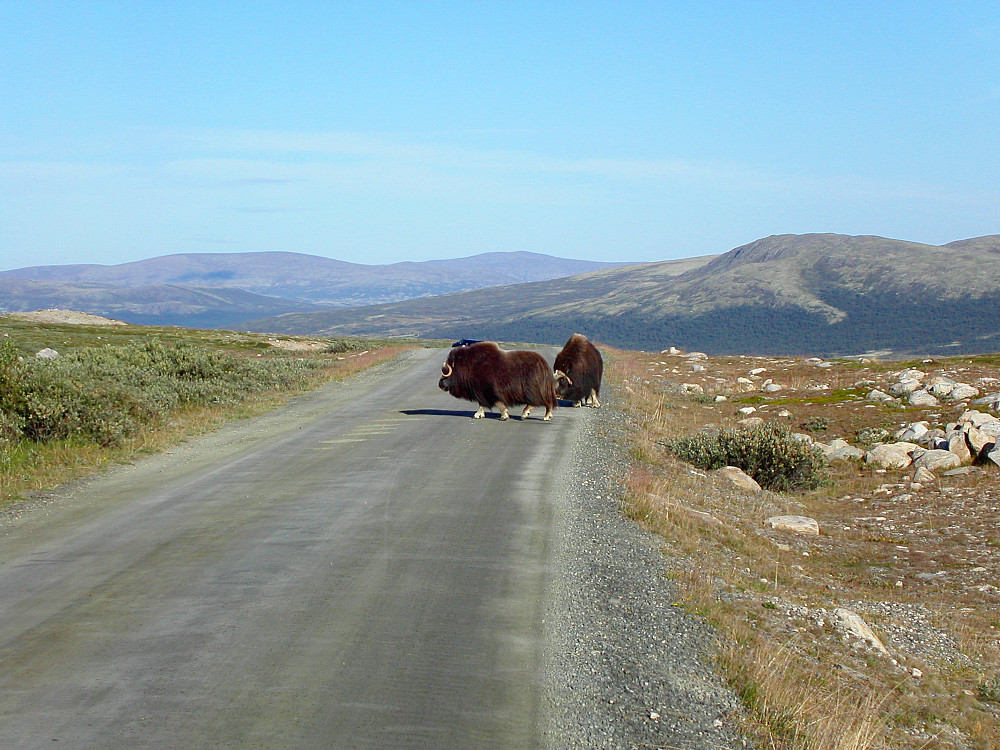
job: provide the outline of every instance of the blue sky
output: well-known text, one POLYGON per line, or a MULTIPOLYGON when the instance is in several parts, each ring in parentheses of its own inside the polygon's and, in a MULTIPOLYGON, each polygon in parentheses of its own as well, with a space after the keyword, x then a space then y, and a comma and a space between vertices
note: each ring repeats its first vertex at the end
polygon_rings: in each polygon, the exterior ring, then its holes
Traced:
POLYGON ((366 2, 0 1, 0 269, 42 264, 117 263, 174 253, 288 250, 367 264, 458 257, 484 252, 524 250, 584 259, 652 261, 722 252, 770 234, 818 232, 872 234, 936 244, 1000 231, 1000 4, 993 2, 366 2))

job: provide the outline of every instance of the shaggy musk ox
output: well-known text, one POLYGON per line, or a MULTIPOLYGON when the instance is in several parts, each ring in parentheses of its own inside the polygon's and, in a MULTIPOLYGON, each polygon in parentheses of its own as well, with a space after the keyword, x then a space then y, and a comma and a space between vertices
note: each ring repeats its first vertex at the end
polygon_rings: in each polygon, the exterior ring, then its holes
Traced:
POLYGON ((539 353, 531 351, 503 351, 495 342, 478 342, 469 345, 453 348, 443 366, 439 387, 457 398, 478 403, 479 407, 473 418, 483 418, 485 409, 497 408, 501 412, 500 420, 506 420, 509 416, 508 407, 518 404, 526 404, 520 418, 526 419, 534 406, 544 406, 546 410, 543 420, 550 420, 557 401, 552 375, 545 360, 539 353))
POLYGON ((574 406, 585 404, 600 408, 600 403, 598 398, 603 372, 603 359, 599 351, 583 334, 573 334, 556 357, 554 364, 556 392, 560 398, 572 401, 574 406))

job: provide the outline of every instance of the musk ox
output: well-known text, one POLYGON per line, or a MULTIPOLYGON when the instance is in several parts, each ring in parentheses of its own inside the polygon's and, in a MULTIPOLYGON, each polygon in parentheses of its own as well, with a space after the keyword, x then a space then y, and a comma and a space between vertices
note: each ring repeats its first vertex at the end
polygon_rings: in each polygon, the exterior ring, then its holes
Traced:
POLYGON ((483 418, 485 409, 499 409, 501 421, 509 418, 508 407, 518 404, 526 405, 520 417, 525 420, 534 406, 545 406, 544 420, 550 420, 557 401, 554 382, 545 359, 535 351, 503 351, 495 342, 478 342, 452 349, 442 369, 439 387, 457 398, 478 403, 479 407, 473 418, 483 418))
POLYGON ((574 406, 585 404, 600 408, 599 393, 603 371, 603 360, 599 350, 582 334, 573 334, 556 357, 554 364, 554 376, 557 395, 561 398, 572 401, 574 406))

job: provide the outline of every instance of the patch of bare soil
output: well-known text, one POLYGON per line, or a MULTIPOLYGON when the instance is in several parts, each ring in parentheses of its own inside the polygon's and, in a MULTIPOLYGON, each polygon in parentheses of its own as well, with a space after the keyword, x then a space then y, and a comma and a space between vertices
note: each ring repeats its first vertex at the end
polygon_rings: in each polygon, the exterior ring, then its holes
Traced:
POLYGON ((774 747, 996 750, 1000 740, 1000 467, 982 460, 915 478, 915 468, 882 468, 857 457, 828 461, 825 481, 818 489, 791 493, 741 490, 676 458, 666 446, 671 438, 708 431, 746 427, 758 420, 779 423, 820 443, 842 440, 863 452, 880 442, 892 442, 913 422, 944 431, 970 408, 998 418, 990 405, 974 405, 975 396, 916 407, 905 397, 880 403, 869 396, 875 390, 886 393, 915 370, 924 384, 943 378, 975 387, 981 396, 1000 392, 1000 357, 994 355, 892 363, 747 357, 690 358, 683 354, 616 353, 611 370, 640 435, 626 511, 665 538, 665 550, 677 559, 678 579, 688 586, 691 604, 717 624, 731 646, 720 660, 754 708, 774 747), (767 518, 784 513, 818 520, 820 535, 797 534, 769 528, 767 518), (844 608, 859 614, 886 648, 883 652, 843 628, 836 613, 844 608), (778 689, 788 691, 790 707, 778 711, 778 689), (763 654, 771 654, 764 670, 751 666, 763 654), (782 685, 766 681, 780 670, 782 685), (710 514, 712 523, 700 522, 697 513, 710 514))
POLYGON ((57 309, 45 309, 28 312, 21 312, 9 313, 4 316, 23 321, 52 324, 95 325, 129 325, 122 321, 108 318, 83 312, 57 309))

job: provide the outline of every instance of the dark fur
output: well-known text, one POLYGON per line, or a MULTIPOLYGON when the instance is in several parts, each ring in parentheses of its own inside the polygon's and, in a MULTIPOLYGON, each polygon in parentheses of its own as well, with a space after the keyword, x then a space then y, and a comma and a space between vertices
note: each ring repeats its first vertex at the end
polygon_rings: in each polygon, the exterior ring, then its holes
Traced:
POLYGON ((560 398, 572 401, 576 404, 589 402, 592 395, 599 395, 603 372, 603 358, 599 351, 583 334, 573 334, 556 357, 553 369, 564 373, 569 379, 558 377, 555 390, 560 398))
POLYGON ((457 398, 474 402, 490 410, 499 403, 507 407, 522 404, 529 406, 545 406, 547 419, 557 402, 552 375, 545 360, 539 353, 531 351, 503 351, 495 342, 479 342, 465 346, 452 348, 442 372, 449 366, 454 369, 452 374, 439 379, 439 387, 457 398))

